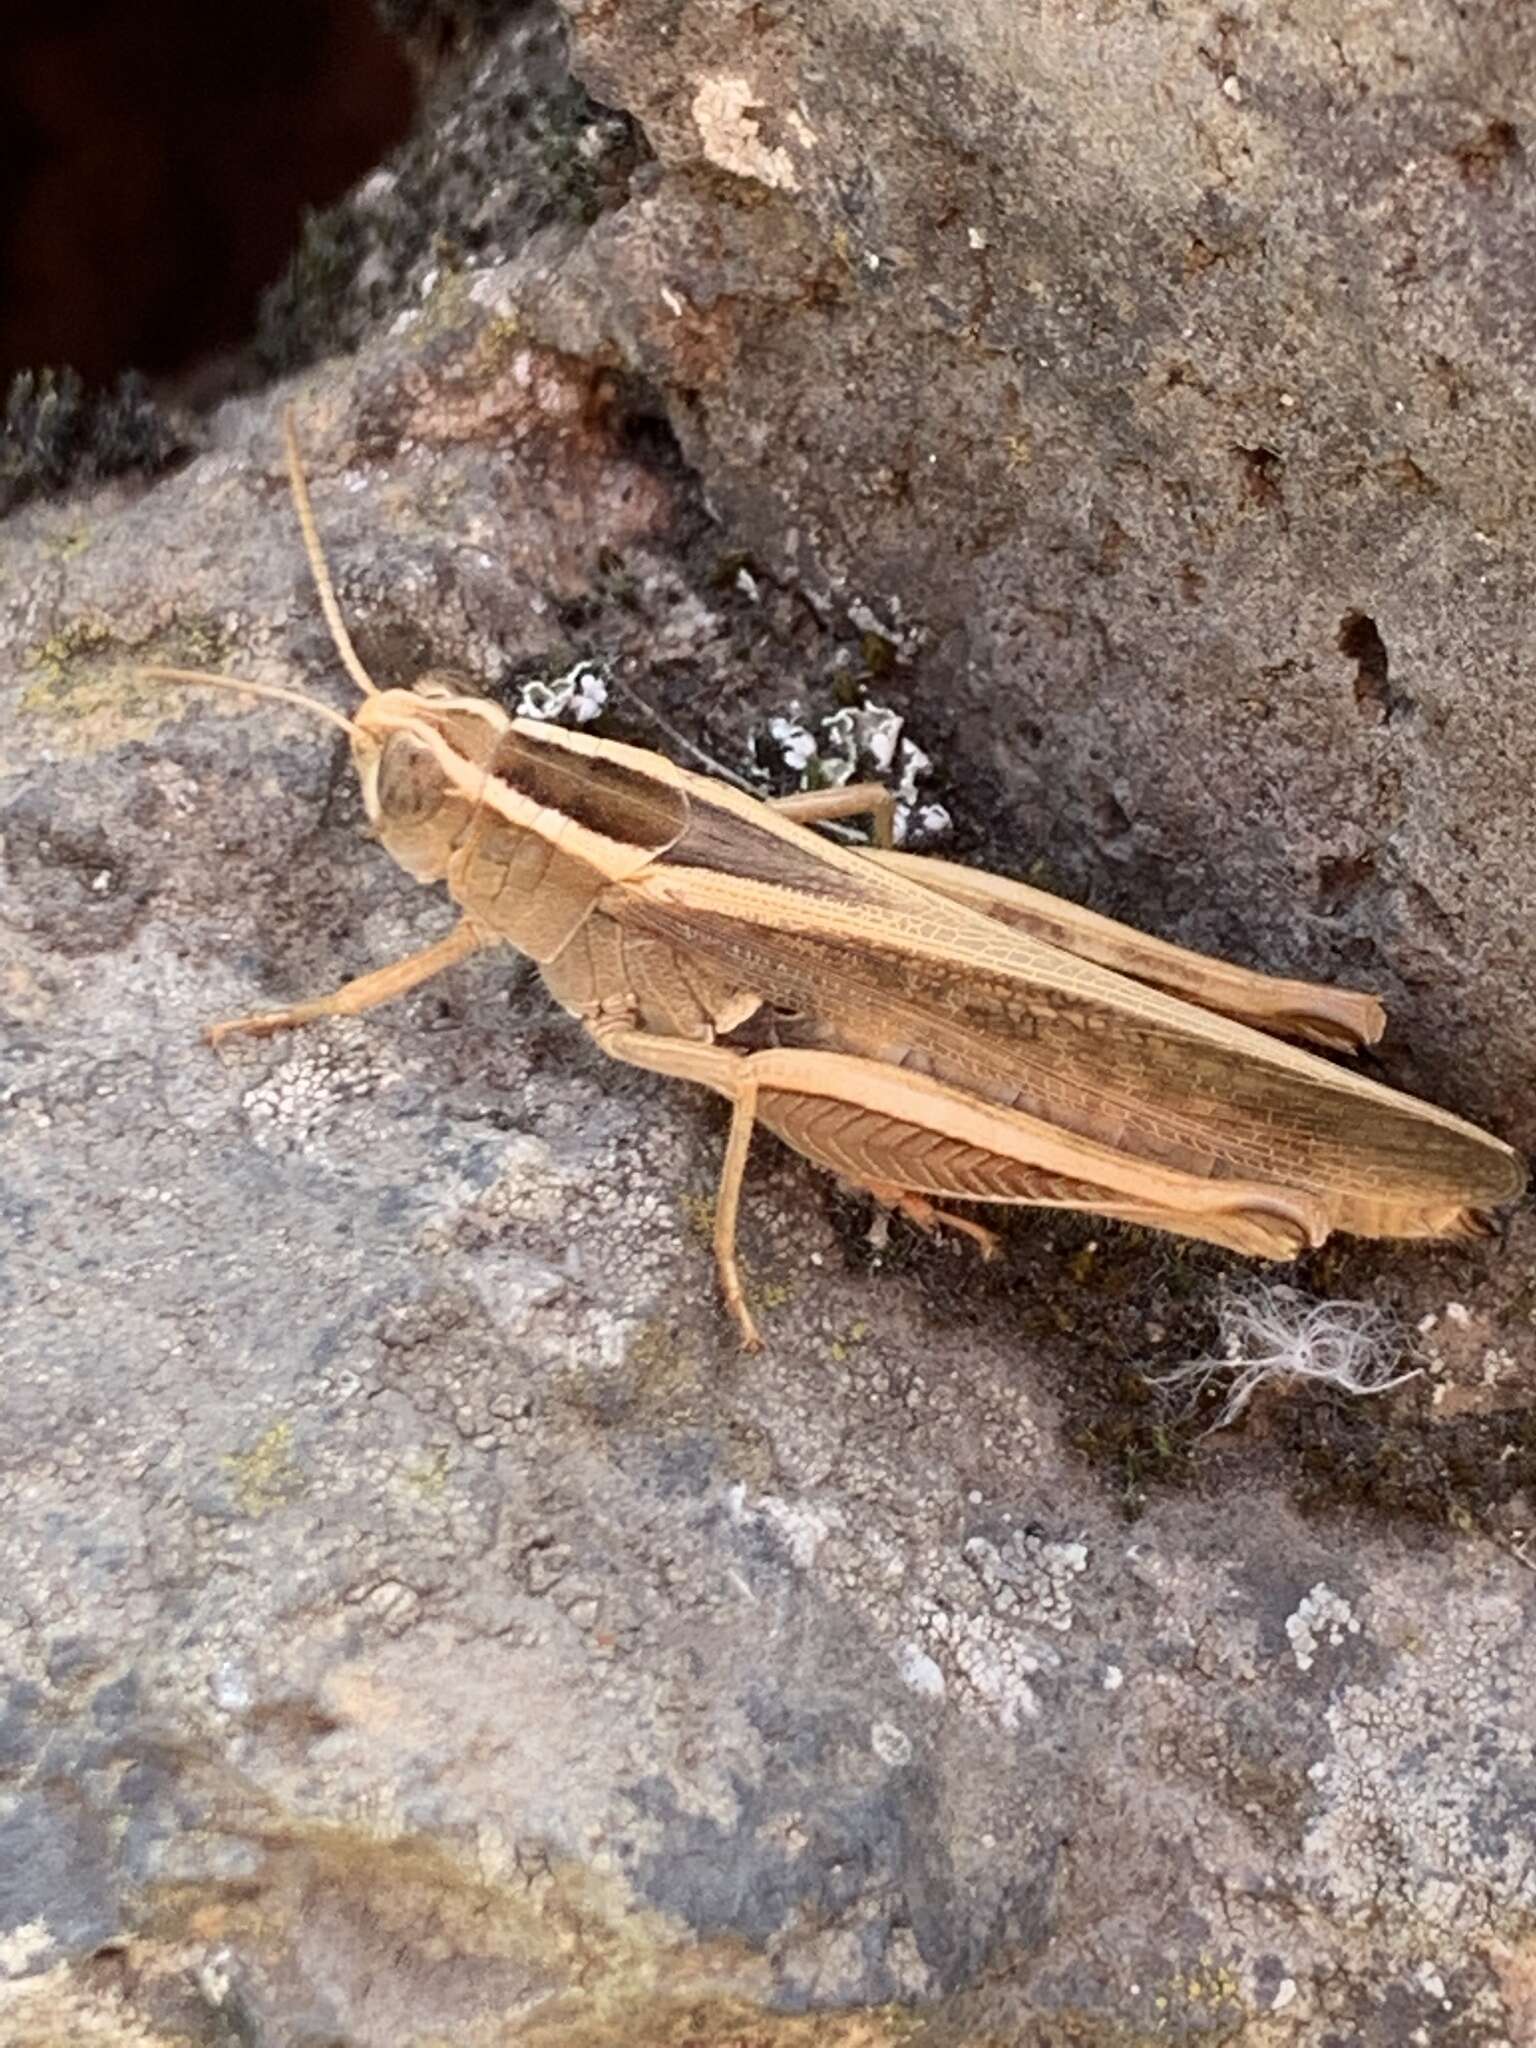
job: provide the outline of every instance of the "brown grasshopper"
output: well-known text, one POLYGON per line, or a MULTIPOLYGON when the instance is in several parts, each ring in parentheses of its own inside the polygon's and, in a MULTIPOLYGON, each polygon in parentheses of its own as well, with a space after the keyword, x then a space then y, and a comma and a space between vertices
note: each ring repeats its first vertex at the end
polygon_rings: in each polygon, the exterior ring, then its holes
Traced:
POLYGON ((1288 1039, 1348 1052, 1379 1038, 1385 1016, 1374 996, 1258 975, 1158 941, 1020 884, 890 848, 891 797, 873 784, 765 801, 646 750, 516 717, 461 685, 425 675, 411 688, 378 689, 354 651, 320 546, 292 423, 284 422, 292 494, 321 606, 340 659, 363 696, 350 718, 300 693, 191 670, 148 668, 147 678, 239 689, 305 705, 347 731, 369 819, 392 857, 422 883, 445 882, 461 918, 435 945, 308 1002, 210 1027, 211 1041, 369 1010, 486 947, 506 943, 534 959, 551 993, 614 1058, 715 1089, 733 1109, 715 1212, 715 1249, 722 1289, 749 1349, 759 1344, 734 1253, 740 1189, 755 1124, 928 1230, 947 1222, 992 1251, 992 1233, 933 1204, 963 1200, 1089 1211, 1269 1258, 1286 1259, 1340 1231, 1386 1238, 1469 1236, 1487 1228, 1483 1211, 1521 1193, 1525 1170, 1511 1148, 1459 1118, 1327 1062, 1288 1039), (878 843, 860 850, 812 832, 811 822, 870 812, 878 843))

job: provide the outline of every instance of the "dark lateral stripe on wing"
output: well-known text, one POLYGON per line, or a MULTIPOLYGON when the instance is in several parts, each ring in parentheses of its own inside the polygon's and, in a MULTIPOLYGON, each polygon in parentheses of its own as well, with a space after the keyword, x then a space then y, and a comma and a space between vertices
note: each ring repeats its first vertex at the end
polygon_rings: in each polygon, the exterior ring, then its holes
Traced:
POLYGON ((675 842, 688 820, 689 804, 684 792, 613 759, 575 752, 555 741, 545 742, 517 730, 503 735, 489 768, 491 773, 523 796, 614 842, 656 853, 675 842))
POLYGON ((822 899, 852 903, 869 900, 856 879, 837 865, 767 827, 704 801, 692 803, 685 830, 666 853, 664 865, 691 867, 781 886, 822 899))

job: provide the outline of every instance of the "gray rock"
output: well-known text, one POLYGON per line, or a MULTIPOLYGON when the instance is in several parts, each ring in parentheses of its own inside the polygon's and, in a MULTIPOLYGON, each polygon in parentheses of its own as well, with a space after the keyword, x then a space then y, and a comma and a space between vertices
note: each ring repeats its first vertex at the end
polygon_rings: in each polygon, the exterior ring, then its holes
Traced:
POLYGON ((1536 986, 1536 857, 1524 828, 1536 761, 1525 658, 1532 551, 1529 255, 1536 201, 1524 145, 1536 25, 1468 26, 1451 0, 1350 19, 1217 15, 1198 5, 1021 12, 1003 0, 959 12, 850 0, 743 14, 720 0, 571 1, 577 67, 595 94, 638 117, 661 167, 587 242, 583 293, 566 270, 557 282, 667 393, 674 425, 734 532, 841 616, 857 605, 922 637, 910 697, 964 743, 990 853, 1045 858, 1073 890, 1218 951, 1381 987, 1403 1034, 1405 1071, 1525 1143, 1536 1134, 1527 1021, 1536 986))
POLYGON ((1318 1392, 1261 1395, 1226 1438, 1159 1401, 1140 1369, 1199 1350, 1230 1262, 1079 1221, 1018 1218, 995 1269, 890 1229, 764 1141, 754 1158, 742 1241, 770 1348, 746 1361, 716 1306, 703 1214, 723 1137, 717 1106, 602 1061, 512 959, 486 958, 369 1017, 211 1052, 202 1023, 320 988, 427 942, 448 917, 369 843, 334 735, 295 710, 144 686, 134 664, 178 659, 343 695, 284 497, 277 411, 295 403, 343 604, 381 681, 456 665, 505 695, 595 654, 614 675, 609 730, 745 765, 770 716, 828 708, 859 675, 906 707, 966 846, 1063 876, 1253 960, 1381 982, 1404 1018, 1391 1071, 1519 1128, 1523 725, 1480 679, 1510 661, 1524 528, 1503 257, 1529 206, 1520 155, 1486 138, 1511 102, 1431 10, 1349 37, 1117 14, 1029 26, 986 11, 938 32, 844 4, 824 10, 819 59, 797 12, 701 5, 577 13, 582 75, 639 119, 661 162, 594 222, 529 213, 536 240, 452 272, 289 386, 222 406, 178 475, 29 505, 0 526, 0 1289, 6 1427, 0 1439, 0 2044, 771 2044, 1520 2041, 1536 2026, 1532 1966, 1531 1223, 1490 1251, 1328 1254, 1303 1275, 1314 1291, 1370 1292, 1416 1324, 1429 1372, 1368 1408, 1318 1392), (1332 644, 1347 610, 1369 614, 1389 653, 1385 700, 1354 686, 1380 659, 1332 644), (1346 904, 1318 906, 1318 863, 1370 852, 1346 904), (1450 943, 1416 891, 1454 909, 1450 943), (1450 371, 1424 367, 1432 318, 1450 371))

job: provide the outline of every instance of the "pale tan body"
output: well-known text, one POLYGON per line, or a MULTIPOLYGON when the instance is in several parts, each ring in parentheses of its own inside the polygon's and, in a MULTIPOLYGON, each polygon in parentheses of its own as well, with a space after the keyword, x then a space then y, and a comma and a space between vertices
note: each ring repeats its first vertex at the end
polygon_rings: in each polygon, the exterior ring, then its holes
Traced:
MULTIPOLYGON (((1383 1013, 1373 997, 1264 977, 1169 946, 1013 882, 888 850, 840 847, 808 830, 807 820, 869 809, 888 827, 888 798, 869 787, 769 805, 643 750, 530 724, 428 678, 413 691, 376 692, 356 661, 325 576, 293 446, 294 489, 325 609, 345 663, 369 696, 349 725, 368 808, 388 849, 420 880, 443 880, 464 918, 438 945, 311 1003, 213 1028, 214 1038, 359 1011, 411 988, 483 946, 507 943, 535 959, 552 994, 618 1059, 716 1089, 734 1108, 715 1220, 722 1286, 749 1345, 757 1342, 733 1252, 740 1186, 752 1129, 760 1121, 809 1158, 931 1227, 943 1198, 1086 1209, 1269 1257, 1288 1257, 1336 1229, 1381 1236, 1456 1235, 1477 1228, 1480 1210, 1519 1193, 1523 1173, 1509 1148, 1457 1118, 1330 1065, 1272 1032, 1348 1050, 1379 1037, 1383 1013)), ((991 1245, 977 1223, 944 1219, 991 1245)))

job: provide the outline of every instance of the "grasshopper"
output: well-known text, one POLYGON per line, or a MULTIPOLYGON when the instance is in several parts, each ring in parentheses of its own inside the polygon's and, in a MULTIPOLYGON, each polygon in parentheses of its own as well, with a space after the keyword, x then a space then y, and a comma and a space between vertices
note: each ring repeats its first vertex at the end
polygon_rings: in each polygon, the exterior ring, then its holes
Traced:
POLYGON ((713 1229, 720 1286, 747 1348, 759 1346, 734 1249, 750 1137, 759 1123, 806 1157, 928 1230, 947 1223, 992 1252, 992 1233, 935 1205, 954 1200, 1088 1211, 1272 1259, 1291 1258, 1337 1231, 1384 1238, 1463 1237, 1487 1231, 1486 1211, 1522 1192, 1525 1169, 1510 1147, 1455 1116, 1358 1075, 1304 1047, 1347 1053, 1376 1041, 1386 1018, 1372 995, 1263 976, 1173 946, 1009 880, 892 848, 890 795, 872 783, 766 801, 645 749, 512 716, 465 684, 429 672, 409 688, 378 688, 356 654, 325 562, 291 418, 285 418, 286 465, 311 573, 337 655, 362 697, 348 716, 300 692, 189 669, 146 668, 147 679, 222 687, 303 705, 346 731, 368 817, 390 855, 421 883, 445 883, 460 919, 436 944, 310 1001, 209 1027, 211 1042, 362 1012, 412 989, 482 949, 507 943, 535 962, 551 994, 615 1059, 716 1090, 732 1107, 713 1229), (836 843, 811 826, 860 811, 874 817, 874 845, 836 843))

